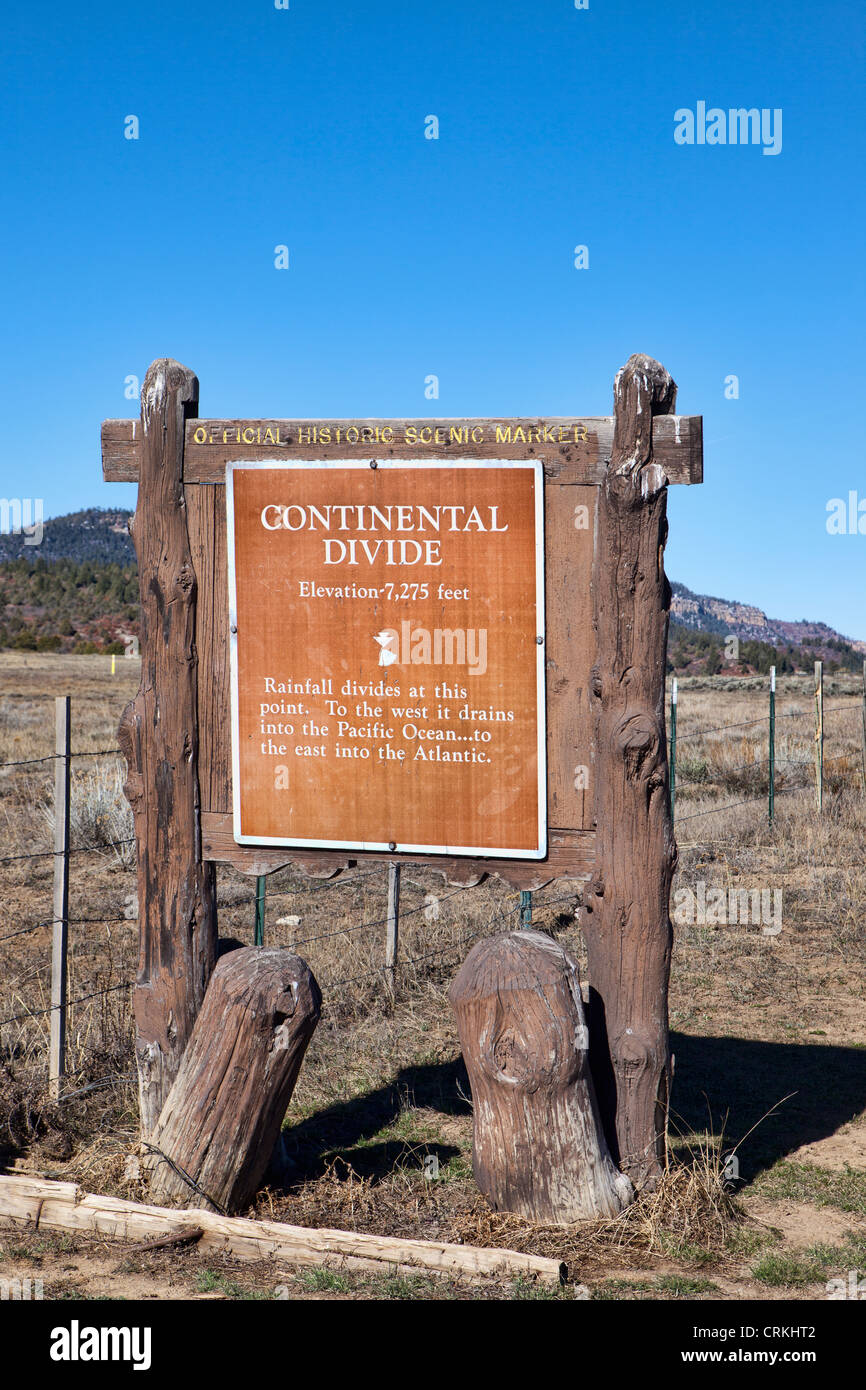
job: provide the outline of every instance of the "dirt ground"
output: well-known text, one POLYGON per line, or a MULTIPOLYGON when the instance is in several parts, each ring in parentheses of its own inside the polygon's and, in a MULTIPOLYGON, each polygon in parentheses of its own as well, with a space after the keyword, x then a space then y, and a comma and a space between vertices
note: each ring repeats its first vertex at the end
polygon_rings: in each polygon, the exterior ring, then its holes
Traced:
MULTIPOLYGON (((825 1299, 829 1280, 866 1271, 866 873, 863 856, 866 804, 860 772, 860 696, 851 677, 826 681, 825 807, 815 806, 811 686, 803 677, 779 679, 775 823, 767 824, 767 694, 762 681, 698 678, 680 681, 676 815, 680 862, 674 889, 675 946, 670 1005, 674 1065, 670 1169, 660 1189, 616 1222, 591 1227, 541 1228, 489 1212, 471 1177, 471 1108, 446 989, 473 939, 514 927, 519 895, 494 882, 470 890, 449 888, 433 871, 407 872, 403 880, 400 975, 393 1008, 382 986, 385 874, 361 867, 335 883, 313 883, 285 870, 268 881, 266 941, 297 947, 322 985, 326 1005, 285 1122, 289 1171, 261 1192, 252 1213, 301 1224, 501 1246, 559 1257, 568 1263, 570 1284, 553 1291, 520 1280, 468 1284, 445 1279, 252 1264, 41 1232, 0 1229, 0 1279, 41 1279, 44 1298, 269 1299, 825 1299), (689 906, 719 888, 781 892, 779 914, 739 922, 689 919, 689 906), (438 1178, 424 1176, 430 1154, 438 1159, 438 1178)), ((0 653, 0 765, 0 790, 0 1162, 10 1169, 76 1181, 86 1190, 143 1198, 143 1186, 123 1174, 136 1137, 135 1073, 129 1003, 136 958, 135 881, 121 760, 110 752, 75 759, 69 999, 69 1075, 59 1102, 49 1101, 46 1082, 50 951, 51 865, 51 849, 52 762, 30 763, 53 752, 53 696, 73 697, 73 749, 83 754, 115 748, 119 713, 138 685, 138 662, 103 658, 0 653)), ((557 936, 583 968, 579 882, 559 882, 533 896, 533 924, 557 936)), ((220 935, 253 941, 255 881, 219 870, 220 935)))

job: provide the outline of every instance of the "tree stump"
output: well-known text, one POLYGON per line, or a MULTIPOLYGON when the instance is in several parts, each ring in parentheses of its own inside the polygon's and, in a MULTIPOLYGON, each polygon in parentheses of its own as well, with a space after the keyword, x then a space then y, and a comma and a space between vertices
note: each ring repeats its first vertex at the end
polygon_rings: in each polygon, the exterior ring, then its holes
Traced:
POLYGON ((306 962, 285 949, 246 947, 228 952, 217 962, 176 1078, 145 1151, 143 1166, 149 1173, 153 1202, 217 1210, 227 1214, 243 1209, 253 1197, 266 1171, 308 1044, 320 1016, 321 992, 306 962))
POLYGON ((615 1215, 628 1205, 633 1195, 631 1182, 613 1166, 600 1124, 587 1057, 588 1039, 576 967, 562 947, 547 936, 533 931, 518 931, 482 940, 471 949, 450 990, 474 1102, 473 1169, 477 1184, 496 1210, 510 1211, 537 1222, 563 1224, 615 1215))
POLYGON ((636 353, 616 376, 615 423, 611 462, 599 493, 593 581, 598 657, 591 684, 595 724, 596 871, 584 896, 583 925, 588 951, 591 1063, 603 1124, 613 1157, 638 1185, 653 1184, 664 1167, 671 1064, 668 1028, 668 988, 672 940, 668 898, 676 857, 669 796, 664 700, 670 588, 664 572, 667 478, 653 458, 653 417, 674 411, 677 387, 665 369, 655 360, 636 353))

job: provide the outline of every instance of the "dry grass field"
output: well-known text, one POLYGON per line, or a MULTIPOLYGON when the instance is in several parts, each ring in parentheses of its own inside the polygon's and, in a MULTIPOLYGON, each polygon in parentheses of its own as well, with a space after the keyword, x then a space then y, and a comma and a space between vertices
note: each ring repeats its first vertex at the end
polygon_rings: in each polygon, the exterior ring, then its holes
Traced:
MULTIPOLYGON (((860 777, 860 693, 851 677, 826 681, 826 788, 823 815, 816 811, 812 767, 814 725, 811 682, 795 676, 779 680, 776 824, 767 820, 767 696, 764 681, 715 678, 680 682, 676 818, 680 857, 675 890, 781 890, 781 918, 772 922, 683 921, 676 926, 670 1016, 676 1057, 669 1171, 659 1190, 615 1222, 587 1228, 540 1228, 490 1212, 471 1181, 471 1108, 446 991, 473 939, 517 925, 518 894, 494 882, 469 890, 449 888, 436 873, 404 871, 398 989, 392 1007, 383 984, 385 873, 361 868, 336 883, 306 881, 287 870, 268 881, 266 941, 298 947, 321 983, 326 1004, 286 1120, 291 1180, 262 1190, 255 1210, 290 1222, 506 1246, 564 1258, 573 1283, 556 1293, 520 1283, 459 1284, 422 1275, 412 1279, 206 1261, 193 1252, 131 1251, 104 1241, 0 1231, 0 1277, 42 1277, 46 1298, 272 1298, 281 1284, 296 1298, 574 1298, 660 1300, 827 1298, 827 1280, 866 1269, 866 801, 860 777), (424 1176, 428 1156, 438 1159, 438 1178, 424 1176)), ((132 832, 118 756, 77 756, 74 776, 69 998, 69 1076, 59 1102, 49 1101, 47 1078, 50 929, 53 860, 52 843, 52 761, 0 769, 0 1164, 135 1198, 145 1194, 123 1171, 137 1133, 129 986, 136 969, 135 874, 127 838, 132 832)), ((82 755, 115 747, 119 713, 138 685, 138 664, 106 657, 0 654, 0 765, 52 755, 54 695, 73 697, 73 749, 82 755)), ((533 897, 533 924, 555 935, 582 962, 578 882, 553 885, 533 897)), ((220 934, 253 941, 254 880, 219 869, 220 934)))

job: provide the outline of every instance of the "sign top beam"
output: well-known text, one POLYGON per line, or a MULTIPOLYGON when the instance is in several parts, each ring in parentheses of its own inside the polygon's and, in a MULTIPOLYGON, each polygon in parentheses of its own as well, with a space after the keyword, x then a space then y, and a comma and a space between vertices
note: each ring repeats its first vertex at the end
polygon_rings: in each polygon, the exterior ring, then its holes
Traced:
MULTIPOLYGON (((605 477, 613 442, 613 417, 558 417, 554 418, 289 420, 285 419, 187 419, 183 455, 183 483, 224 484, 227 462, 265 460, 283 461, 340 458, 428 458, 445 462, 450 457, 542 460, 547 481, 563 484, 599 485, 605 477)), ((671 484, 697 484, 703 480, 702 416, 656 416, 653 420, 653 456, 671 484)), ((102 452, 104 481, 138 482, 142 432, 138 420, 112 419, 102 425, 102 452)))

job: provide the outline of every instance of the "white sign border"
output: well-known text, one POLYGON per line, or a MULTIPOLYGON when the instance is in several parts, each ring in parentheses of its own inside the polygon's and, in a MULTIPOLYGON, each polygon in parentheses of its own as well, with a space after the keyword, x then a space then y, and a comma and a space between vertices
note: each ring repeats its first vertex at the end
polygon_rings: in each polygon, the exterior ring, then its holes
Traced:
POLYGON ((544 477, 542 460, 452 459, 374 459, 377 468, 413 469, 500 468, 532 470, 535 480, 536 621, 538 627, 536 668, 538 804, 538 850, 494 849, 483 847, 393 843, 251 836, 240 833, 240 802, 238 649, 234 509, 234 471, 273 469, 284 473, 303 468, 330 469, 370 469, 372 460, 343 460, 233 460, 226 463, 226 496, 230 670, 231 680, 231 723, 233 798, 233 836, 238 845, 416 854, 481 858, 543 860, 547 855, 546 639, 544 541, 544 477))

